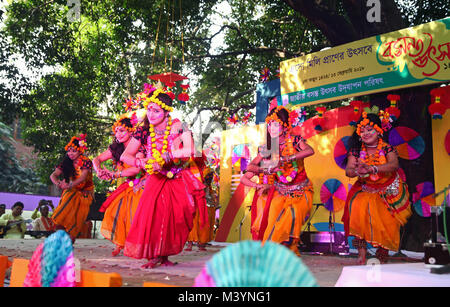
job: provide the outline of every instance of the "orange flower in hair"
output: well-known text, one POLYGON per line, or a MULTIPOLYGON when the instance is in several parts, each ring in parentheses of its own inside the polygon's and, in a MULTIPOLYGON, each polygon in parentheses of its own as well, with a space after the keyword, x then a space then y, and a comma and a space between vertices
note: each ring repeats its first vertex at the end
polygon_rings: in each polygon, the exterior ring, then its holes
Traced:
POLYGON ((65 146, 65 150, 68 151, 69 147, 70 149, 71 147, 80 152, 83 153, 87 150, 86 135, 87 134, 80 134, 77 138, 77 136, 72 137, 71 141, 65 146), (74 141, 76 140, 78 141, 78 145, 75 145, 74 141))
POLYGON ((367 112, 363 112, 362 115, 363 119, 359 124, 358 122, 356 132, 360 137, 361 133, 361 128, 364 126, 370 125, 371 126, 378 132, 383 136, 384 130, 376 124, 370 121, 368 117, 367 116, 367 112))
MULTIPOLYGON (((131 127, 128 126, 124 123, 123 122, 124 119, 129 118, 125 115, 121 115, 118 120, 113 124, 112 129, 113 133, 115 133, 117 127, 121 127, 126 130, 130 133, 132 133, 135 131, 135 127, 131 127)), ((131 123, 131 118, 130 121, 131 123)), ((133 126, 133 124, 131 125, 133 126)))
POLYGON ((273 112, 272 115, 266 117, 266 118, 265 122, 268 124, 272 121, 277 121, 280 125, 287 129, 291 129, 292 128, 290 120, 289 120, 288 124, 284 123, 278 116, 277 113, 278 111, 283 109, 286 110, 290 115, 290 111, 288 110, 283 106, 277 106, 273 112))

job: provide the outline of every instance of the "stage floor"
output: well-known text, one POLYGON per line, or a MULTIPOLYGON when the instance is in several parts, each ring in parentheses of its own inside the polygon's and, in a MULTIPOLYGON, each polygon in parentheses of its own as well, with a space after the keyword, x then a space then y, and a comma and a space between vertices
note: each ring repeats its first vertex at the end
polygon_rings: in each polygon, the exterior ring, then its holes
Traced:
MULTIPOLYGON (((123 281, 123 286, 134 287, 140 287, 145 282, 160 282, 177 286, 192 286, 195 278, 209 259, 227 245, 226 243, 213 243, 207 247, 207 251, 199 252, 195 246, 191 252, 183 252, 169 259, 179 263, 172 267, 159 267, 152 269, 143 269, 139 267, 147 261, 139 260, 126 257, 121 254, 115 257, 110 256, 114 246, 110 241, 102 239, 78 239, 75 244, 74 254, 81 264, 82 269, 106 272, 115 272, 121 274, 123 281)), ((313 255, 303 254, 302 259, 316 278, 320 286, 334 287, 340 277, 344 267, 351 267, 356 265, 356 256, 320 255, 313 255)), ((34 250, 43 240, 36 239, 14 240, 8 240, 0 239, 0 254, 12 258, 16 257, 30 259, 34 250)), ((391 258, 390 263, 396 264, 421 261, 410 258, 391 258)))

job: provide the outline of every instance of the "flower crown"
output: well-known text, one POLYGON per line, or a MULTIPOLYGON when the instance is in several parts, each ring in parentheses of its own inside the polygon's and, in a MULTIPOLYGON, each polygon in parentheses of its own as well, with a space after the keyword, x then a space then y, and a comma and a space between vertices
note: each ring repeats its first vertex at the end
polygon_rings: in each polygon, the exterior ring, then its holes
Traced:
POLYGON ((392 127, 390 123, 390 116, 388 112, 386 111, 380 110, 378 113, 378 107, 374 107, 371 109, 365 108, 365 110, 362 114, 363 119, 359 124, 358 122, 356 132, 360 137, 361 133, 361 128, 368 125, 372 126, 376 131, 382 135, 392 127), (379 117, 382 124, 382 127, 380 127, 376 124, 369 120, 368 116, 367 118, 368 113, 377 114, 379 117))
POLYGON ((77 138, 77 136, 72 137, 71 141, 65 146, 65 150, 68 151, 69 148, 71 147, 80 152, 83 153, 87 150, 86 135, 87 134, 80 134, 77 138), (78 140, 78 146, 74 144, 75 139, 76 140, 78 140))
POLYGON ((285 123, 278 117, 277 112, 283 109, 286 110, 290 115, 290 111, 288 110, 283 106, 277 106, 274 110, 272 114, 273 115, 267 116, 265 121, 267 124, 271 121, 276 121, 282 126, 288 129, 292 128, 291 121, 290 119, 287 125, 286 123, 285 123))
POLYGON ((171 112, 173 111, 173 107, 167 105, 157 98, 158 95, 162 93, 166 93, 161 89, 158 89, 154 91, 151 97, 144 100, 143 104, 144 108, 147 108, 148 104, 152 102, 157 104, 164 110, 171 112))
MULTIPOLYGON (((135 132, 135 128, 133 123, 133 119, 130 119, 130 120, 132 127, 130 127, 126 125, 123 122, 124 119, 129 118, 125 115, 121 115, 118 120, 113 124, 112 129, 113 133, 115 133, 117 127, 121 127, 131 133, 135 132)), ((136 117, 135 113, 133 113, 134 117, 136 117)))

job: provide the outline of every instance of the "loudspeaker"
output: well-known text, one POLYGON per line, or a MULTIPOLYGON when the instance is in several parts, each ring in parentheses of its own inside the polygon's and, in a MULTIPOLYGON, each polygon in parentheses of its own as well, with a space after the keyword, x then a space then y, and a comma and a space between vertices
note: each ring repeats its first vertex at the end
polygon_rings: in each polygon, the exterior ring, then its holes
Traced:
POLYGON ((349 247, 345 238, 344 232, 303 232, 300 237, 301 241, 299 248, 300 252, 322 253, 339 254, 349 254, 349 247))

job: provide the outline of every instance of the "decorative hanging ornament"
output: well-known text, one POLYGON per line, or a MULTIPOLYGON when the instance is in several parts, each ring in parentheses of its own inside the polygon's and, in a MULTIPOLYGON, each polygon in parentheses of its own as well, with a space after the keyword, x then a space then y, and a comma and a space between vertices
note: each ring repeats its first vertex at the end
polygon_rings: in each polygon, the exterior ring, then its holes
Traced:
POLYGON ((182 94, 181 92, 178 96, 178 100, 179 100, 181 104, 185 104, 189 99, 190 98, 188 94, 187 95, 187 91, 190 86, 187 84, 183 84, 179 86, 182 88, 182 94))
POLYGON ((165 82, 166 88, 166 94, 170 96, 170 97, 173 101, 175 99, 175 95, 172 90, 173 86, 174 88, 176 84, 173 82, 165 82))
POLYGON ((263 82, 267 82, 271 74, 269 69, 266 66, 261 72, 261 79, 263 82))
POLYGON ((251 114, 252 113, 248 112, 244 114, 246 115, 241 119, 243 120, 241 120, 243 125, 247 125, 249 120, 251 116, 251 114))
POLYGON ((277 72, 275 76, 276 77, 279 79, 280 79, 280 69, 277 69, 276 72, 277 72))
POLYGON ((363 103, 364 102, 357 100, 353 100, 355 101, 351 101, 350 104, 353 108, 353 112, 351 116, 350 117, 350 123, 348 123, 352 126, 356 126, 357 123, 361 115, 361 111, 363 103))
POLYGON ((326 110, 326 107, 316 107, 317 115, 318 117, 313 120, 314 128, 314 129, 319 131, 323 131, 325 122, 324 114, 326 110))
POLYGON ((433 119, 442 119, 442 117, 445 113, 447 108, 442 102, 441 104, 441 97, 448 93, 448 88, 450 87, 446 86, 448 87, 441 87, 433 89, 430 93, 432 97, 432 102, 434 98, 434 103, 431 104, 428 108, 429 113, 431 114, 433 119))
POLYGON ((232 116, 227 118, 227 125, 231 127, 232 127, 237 124, 238 120, 238 118, 236 114, 235 114, 232 116))
POLYGON ((395 95, 391 94, 387 96, 387 98, 390 102, 390 107, 386 108, 385 111, 389 113, 390 117, 393 121, 398 120, 399 117, 401 113, 399 109, 397 107, 397 103, 400 99, 400 97, 399 95, 395 95))

